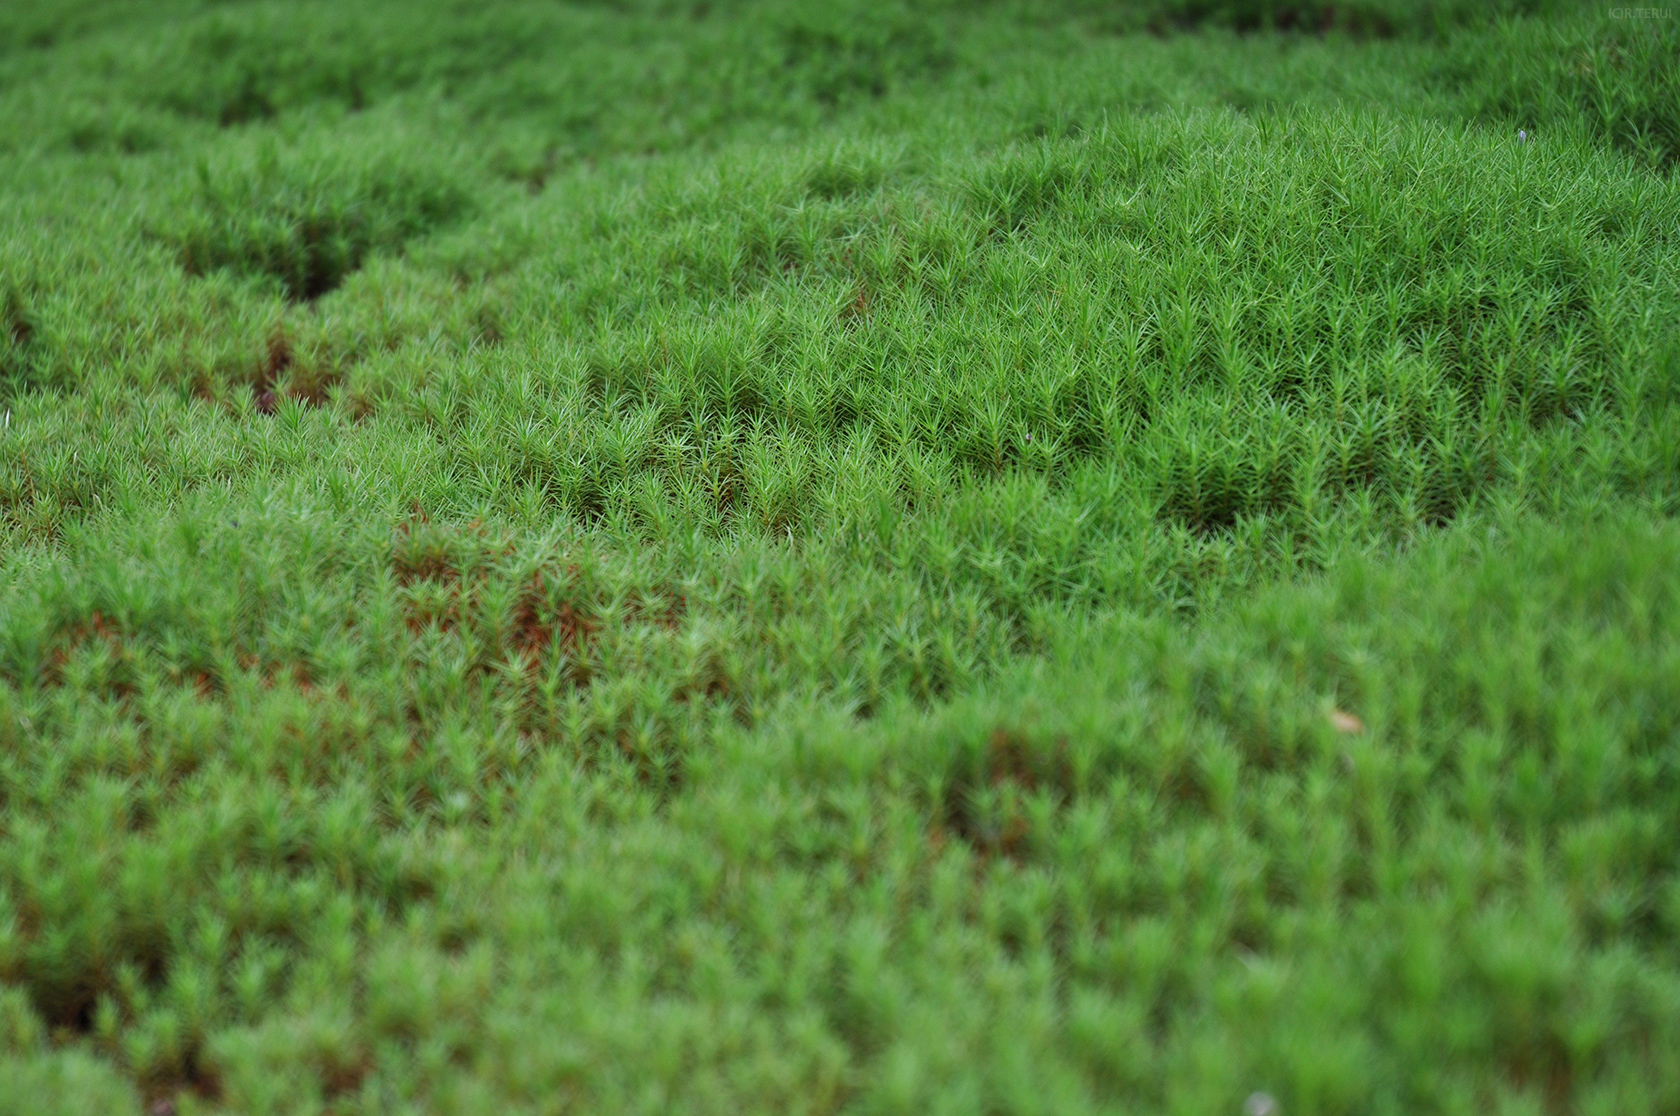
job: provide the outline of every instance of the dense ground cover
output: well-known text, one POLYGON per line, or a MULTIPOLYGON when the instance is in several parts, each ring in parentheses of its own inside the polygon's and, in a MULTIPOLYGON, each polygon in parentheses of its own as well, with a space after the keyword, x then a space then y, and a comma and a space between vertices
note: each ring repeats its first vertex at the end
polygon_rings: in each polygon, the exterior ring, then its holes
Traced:
POLYGON ((0 13, 0 1112, 1233 1111, 1262 1089, 1288 1112, 1666 1112, 1680 1105, 1680 599, 1680 284, 1680 22, 1564 3, 712 3, 26 3, 0 13))

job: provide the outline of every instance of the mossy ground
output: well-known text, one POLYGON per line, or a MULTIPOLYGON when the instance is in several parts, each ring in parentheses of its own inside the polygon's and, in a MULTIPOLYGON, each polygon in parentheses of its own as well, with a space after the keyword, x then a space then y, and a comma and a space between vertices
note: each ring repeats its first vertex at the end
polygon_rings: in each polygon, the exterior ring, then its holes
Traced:
POLYGON ((1680 21, 1570 4, 862 2, 20 3, 0 16, 0 1112, 1233 1112, 1262 1090, 1288 1113, 1669 1112, 1680 1106, 1680 326, 1680 21))

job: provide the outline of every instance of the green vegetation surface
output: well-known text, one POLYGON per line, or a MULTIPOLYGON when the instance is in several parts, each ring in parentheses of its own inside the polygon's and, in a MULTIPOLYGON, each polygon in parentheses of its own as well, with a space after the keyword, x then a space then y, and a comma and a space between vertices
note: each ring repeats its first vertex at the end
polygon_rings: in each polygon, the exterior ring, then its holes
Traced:
POLYGON ((0 36, 0 1114, 1223 1114, 1655 1114, 1680 1112, 1680 20, 1671 9, 1452 0, 710 0, 4 0, 0 36))

